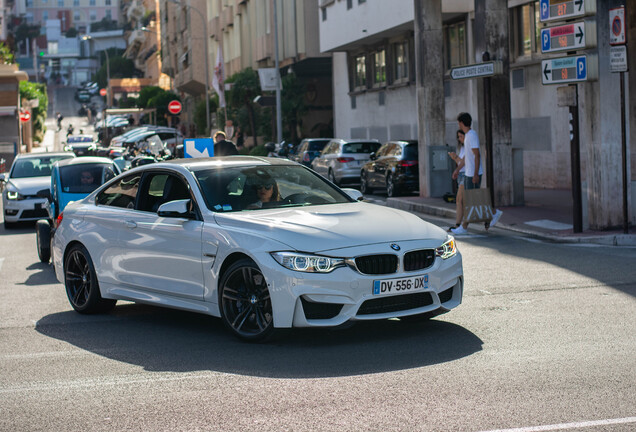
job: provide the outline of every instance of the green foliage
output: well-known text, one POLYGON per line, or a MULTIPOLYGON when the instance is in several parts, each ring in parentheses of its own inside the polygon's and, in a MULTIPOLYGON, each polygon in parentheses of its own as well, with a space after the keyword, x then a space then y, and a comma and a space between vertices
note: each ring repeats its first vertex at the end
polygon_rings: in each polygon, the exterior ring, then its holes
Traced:
POLYGON ((138 98, 130 97, 126 97, 128 98, 122 98, 119 102, 119 107, 122 108, 134 108, 139 107, 138 102, 138 98))
POLYGON ((238 108, 242 106, 249 106, 253 105, 253 99, 260 94, 260 85, 257 72, 250 67, 234 74, 225 81, 229 83, 233 83, 231 90, 227 91, 225 94, 227 102, 235 108, 238 108))
POLYGON ((293 141, 297 141, 297 126, 302 126, 302 118, 307 112, 307 108, 305 102, 305 85, 299 81, 294 73, 285 75, 282 79, 283 87, 281 94, 281 111, 283 122, 284 135, 293 141))
POLYGON ((31 110, 34 134, 35 138, 41 140, 45 130, 44 124, 48 107, 48 98, 46 85, 27 81, 21 81, 19 84, 19 88, 20 100, 25 99, 29 100, 38 99, 38 107, 32 108, 31 110))
POLYGON ((66 32, 65 34, 67 38, 73 38, 77 36, 78 35, 78 31, 74 27, 70 27, 66 32))
POLYGON ((249 151, 249 155, 254 156, 267 156, 268 152, 265 148, 265 146, 263 145, 256 145, 258 146, 252 147, 249 151))
POLYGON ((21 23, 15 31, 15 41, 17 42, 26 40, 27 38, 32 39, 40 35, 40 25, 30 25, 25 23, 21 23))
MULTIPOLYGON (((194 121, 198 135, 205 135, 206 133, 207 122, 206 121, 206 105, 205 100, 201 100, 195 105, 194 121)), ((210 113, 214 113, 218 107, 218 97, 216 96, 209 99, 210 113)))
POLYGON ((167 107, 170 101, 175 100, 180 100, 179 96, 172 92, 164 90, 158 87, 149 87, 153 90, 143 95, 145 100, 145 105, 142 105, 142 97, 143 89, 139 99, 139 105, 143 108, 156 108, 157 122, 160 125, 167 125, 167 117, 172 114, 168 113, 167 107))
MULTIPOLYGON (((122 57, 121 55, 123 51, 122 50, 112 49, 108 49, 108 53, 110 60, 109 64, 110 70, 110 78, 128 78, 140 75, 139 71, 136 69, 132 60, 122 57)), ((104 53, 100 53, 100 57, 104 59, 101 67, 95 75, 95 81, 99 84, 100 88, 107 88, 107 78, 108 72, 104 53)))
POLYGON ((155 86, 149 86, 147 87, 143 87, 139 93, 138 104, 139 107, 146 107, 148 101, 159 94, 165 91, 161 87, 155 86))
POLYGON ((97 32, 102 31, 115 30, 119 28, 119 27, 116 21, 111 20, 106 17, 104 17, 101 21, 90 24, 90 32, 97 32))
POLYGON ((14 62, 14 56, 9 47, 7 46, 2 42, 0 42, 0 64, 13 64, 14 62))

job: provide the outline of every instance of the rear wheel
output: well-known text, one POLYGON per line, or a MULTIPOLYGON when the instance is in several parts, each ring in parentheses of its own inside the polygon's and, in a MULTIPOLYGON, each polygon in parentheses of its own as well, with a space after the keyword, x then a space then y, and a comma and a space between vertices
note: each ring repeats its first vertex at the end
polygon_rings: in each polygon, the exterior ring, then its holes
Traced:
POLYGON ((80 244, 75 244, 68 252, 64 261, 64 273, 65 285, 68 298, 71 305, 78 313, 89 314, 108 311, 115 306, 117 300, 103 299, 100 292, 95 270, 92 260, 88 252, 84 246, 80 244))
POLYGON ((255 262, 247 258, 238 261, 231 265, 223 275, 220 282, 220 299, 222 319, 225 325, 238 337, 246 341, 255 342, 265 341, 273 336, 274 332, 272 305, 267 284, 263 275, 255 262))
POLYGON ((7 222, 5 219, 4 223, 4 227, 6 230, 13 229, 17 226, 17 223, 13 222, 7 222))
POLYGON ((390 173, 386 179, 386 188, 387 196, 389 197, 393 197, 398 195, 398 191, 397 187, 394 182, 393 177, 390 173))
POLYGON ((51 250, 50 246, 51 242, 51 228, 50 224, 48 220, 38 220, 36 223, 36 242, 39 260, 44 263, 48 263, 50 259, 51 255, 51 250))
POLYGON ((360 192, 363 194, 370 194, 372 193, 372 189, 369 185, 367 175, 364 171, 361 175, 360 192))

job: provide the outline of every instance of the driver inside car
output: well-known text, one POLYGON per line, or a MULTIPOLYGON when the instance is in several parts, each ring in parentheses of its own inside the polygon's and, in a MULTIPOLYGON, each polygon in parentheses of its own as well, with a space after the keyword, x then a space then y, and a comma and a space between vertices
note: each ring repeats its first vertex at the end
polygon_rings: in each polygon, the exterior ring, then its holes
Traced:
POLYGON ((266 174, 260 174, 251 178, 250 184, 251 184, 258 199, 257 201, 250 204, 245 208, 250 209, 257 209, 267 207, 271 207, 276 203, 281 201, 281 198, 277 183, 272 177, 266 174))

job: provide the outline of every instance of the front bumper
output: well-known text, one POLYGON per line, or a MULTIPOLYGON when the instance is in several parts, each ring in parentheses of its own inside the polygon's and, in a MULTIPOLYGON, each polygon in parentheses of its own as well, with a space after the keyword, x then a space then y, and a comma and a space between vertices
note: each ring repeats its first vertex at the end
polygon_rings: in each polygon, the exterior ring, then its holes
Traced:
POLYGON ((34 221, 49 217, 46 207, 47 202, 46 199, 32 199, 28 198, 23 200, 13 200, 3 199, 4 220, 11 223, 25 221, 34 221))

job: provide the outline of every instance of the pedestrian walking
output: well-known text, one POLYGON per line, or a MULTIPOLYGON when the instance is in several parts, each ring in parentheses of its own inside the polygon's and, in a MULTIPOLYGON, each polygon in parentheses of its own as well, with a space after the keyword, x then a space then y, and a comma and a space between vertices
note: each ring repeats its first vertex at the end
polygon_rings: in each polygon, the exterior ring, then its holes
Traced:
MULTIPOLYGON (((477 189, 481 187, 481 181, 483 173, 483 168, 481 162, 480 145, 477 133, 471 128, 472 124, 472 118, 469 113, 464 112, 459 114, 457 118, 459 129, 465 134, 464 145, 465 149, 464 158, 465 173, 464 190, 477 189)), ((451 232, 458 235, 467 233, 468 223, 464 221, 458 228, 451 228, 451 232)), ((495 226, 503 213, 498 209, 494 214, 489 224, 485 225, 487 230, 489 226, 495 226)))
POLYGON ((463 219, 464 199, 464 190, 465 168, 464 162, 465 150, 464 142, 465 138, 465 133, 459 128, 456 133, 457 145, 457 152, 448 152, 449 155, 457 165, 456 169, 452 172, 452 177, 457 183, 457 191, 455 200, 456 202, 456 218, 455 225, 447 230, 450 232, 453 229, 460 227, 463 219))
POLYGON ((238 151, 234 143, 226 139, 226 134, 222 131, 217 131, 214 135, 214 156, 218 156, 239 155, 238 151))

